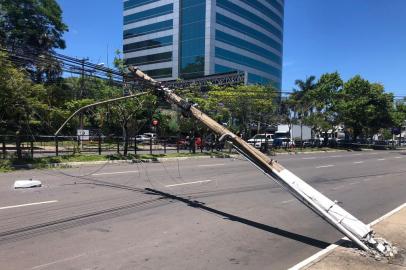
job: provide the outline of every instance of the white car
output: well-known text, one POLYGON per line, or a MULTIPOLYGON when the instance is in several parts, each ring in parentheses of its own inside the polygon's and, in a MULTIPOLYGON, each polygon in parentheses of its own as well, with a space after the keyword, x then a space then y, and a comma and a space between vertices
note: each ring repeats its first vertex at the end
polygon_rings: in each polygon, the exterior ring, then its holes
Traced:
POLYGON ((259 149, 266 143, 270 146, 273 144, 273 134, 258 134, 248 140, 248 143, 259 149))
POLYGON ((143 135, 137 135, 136 138, 136 142, 139 143, 149 142, 150 141, 150 137, 143 135))

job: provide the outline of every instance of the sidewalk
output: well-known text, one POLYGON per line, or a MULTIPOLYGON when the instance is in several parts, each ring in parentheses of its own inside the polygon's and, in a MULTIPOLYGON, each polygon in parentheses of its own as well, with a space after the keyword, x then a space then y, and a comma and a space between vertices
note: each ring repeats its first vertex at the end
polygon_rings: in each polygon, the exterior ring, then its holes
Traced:
POLYGON ((299 264, 291 268, 291 270, 301 269, 314 270, 330 269, 337 270, 344 270, 375 269, 406 270, 406 204, 403 204, 396 212, 378 221, 375 225, 371 224, 378 236, 382 237, 391 242, 397 247, 399 251, 397 256, 389 261, 384 258, 380 261, 368 256, 362 255, 362 252, 357 251, 357 250, 340 246, 332 245, 299 264))

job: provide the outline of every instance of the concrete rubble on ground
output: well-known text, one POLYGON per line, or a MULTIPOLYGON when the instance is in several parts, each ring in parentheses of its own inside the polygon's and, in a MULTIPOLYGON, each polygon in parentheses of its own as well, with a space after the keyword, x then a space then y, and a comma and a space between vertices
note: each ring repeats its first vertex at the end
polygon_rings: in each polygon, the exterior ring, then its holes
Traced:
POLYGON ((14 188, 17 189, 24 188, 28 188, 41 187, 42 185, 41 181, 37 180, 29 179, 27 180, 16 180, 14 184, 14 188))

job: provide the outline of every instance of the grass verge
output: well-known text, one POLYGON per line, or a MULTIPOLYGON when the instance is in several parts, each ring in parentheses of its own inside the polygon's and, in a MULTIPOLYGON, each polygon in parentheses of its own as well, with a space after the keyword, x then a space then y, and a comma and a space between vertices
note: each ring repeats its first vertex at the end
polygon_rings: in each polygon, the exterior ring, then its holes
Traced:
POLYGON ((18 169, 35 169, 50 168, 54 164, 59 164, 73 162, 90 162, 97 161, 130 160, 145 160, 156 161, 160 158, 194 157, 205 156, 221 157, 225 158, 229 157, 229 154, 220 152, 216 152, 210 153, 204 152, 202 153, 198 152, 194 154, 192 153, 180 153, 158 154, 140 154, 142 155, 129 154, 126 156, 118 154, 110 155, 66 155, 55 157, 50 157, 28 158, 20 160, 13 158, 8 159, 0 160, 0 172, 9 172, 18 169))

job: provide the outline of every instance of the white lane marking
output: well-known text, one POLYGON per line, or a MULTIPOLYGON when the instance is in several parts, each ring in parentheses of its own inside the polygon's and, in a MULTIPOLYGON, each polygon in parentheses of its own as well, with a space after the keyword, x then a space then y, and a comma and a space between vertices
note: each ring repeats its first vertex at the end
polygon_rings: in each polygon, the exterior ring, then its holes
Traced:
POLYGON ((378 161, 385 161, 387 159, 384 158, 380 158, 382 159, 378 159, 378 161))
POLYGON ((365 162, 363 161, 359 161, 355 162, 352 163, 356 164, 361 164, 365 162))
POLYGON ((294 199, 289 199, 291 200, 287 200, 280 202, 283 204, 285 204, 295 201, 294 199))
POLYGON ((316 157, 306 157, 301 159, 305 160, 309 160, 316 159, 316 157))
POLYGON ((140 171, 121 171, 119 172, 114 172, 98 173, 92 174, 92 176, 110 175, 119 174, 137 173, 140 171))
POLYGON ((317 166, 316 168, 326 168, 333 167, 336 165, 325 165, 321 166, 317 166))
POLYGON ((223 166, 226 164, 208 164, 206 165, 198 165, 198 167, 212 167, 219 166, 223 166))
POLYGON ((17 205, 10 206, 0 207, 0 210, 10 209, 15 208, 31 206, 45 204, 55 203, 59 201, 56 200, 51 200, 53 201, 48 201, 32 203, 17 205))
POLYGON ((333 156, 329 156, 330 158, 334 158, 343 157, 342 155, 337 155, 333 156))
POLYGON ((395 159, 401 159, 403 157, 395 157, 395 159))
MULTIPOLYGON (((287 270, 299 270, 306 266, 317 259, 333 250, 337 247, 338 247, 339 242, 336 244, 332 244, 330 245, 326 248, 316 253, 310 257, 297 264, 287 270)), ((340 239, 339 241, 341 241, 340 239)))
POLYGON ((173 187, 178 186, 189 185, 193 184, 204 183, 210 182, 213 180, 204 180, 200 181, 190 182, 177 184, 169 185, 164 186, 166 187, 173 187))
MULTIPOLYGON (((288 269, 289 270, 298 270, 302 269, 307 266, 311 263, 317 260, 323 256, 331 252, 340 245, 343 240, 349 240, 347 239, 349 238, 345 237, 338 241, 334 244, 329 245, 328 247, 316 253, 310 257, 302 261, 288 269)), ((405 207, 406 207, 406 203, 404 203, 404 204, 400 206, 379 218, 375 220, 367 225, 372 226, 385 219, 399 211, 405 207)))
POLYGON ((84 252, 83 254, 81 254, 74 256, 66 258, 59 260, 44 264, 36 266, 31 268, 32 270, 37 269, 43 268, 46 267, 63 262, 64 262, 76 259, 82 257, 86 255, 84 252))

